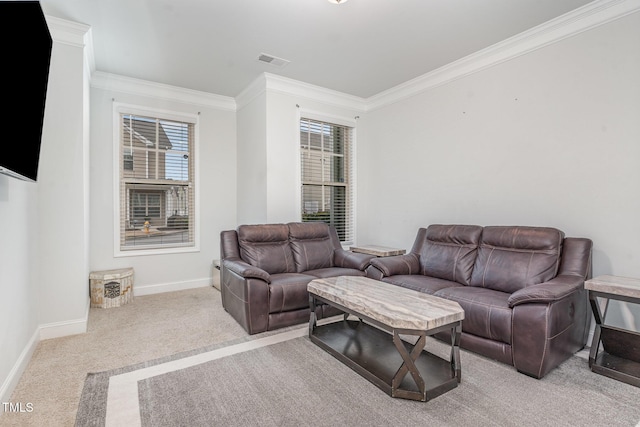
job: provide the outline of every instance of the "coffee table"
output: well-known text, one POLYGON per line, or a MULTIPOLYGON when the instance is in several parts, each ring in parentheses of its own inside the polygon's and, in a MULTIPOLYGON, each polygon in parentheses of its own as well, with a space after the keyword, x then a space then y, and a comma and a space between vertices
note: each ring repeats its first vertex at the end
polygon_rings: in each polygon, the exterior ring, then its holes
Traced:
POLYGON ((311 312, 308 337, 316 344, 384 391, 392 397, 423 401, 428 401, 456 387, 461 380, 461 370, 459 346, 464 311, 456 302, 364 277, 341 276, 330 278, 312 280, 308 285, 311 312), (450 357, 446 359, 425 350, 426 337, 444 331, 451 331, 451 346, 450 357), (318 325, 315 310, 319 303, 326 303, 345 312, 342 320, 318 325), (414 345, 403 339, 400 335, 418 337, 414 345), (351 314, 359 320, 348 319, 351 314))

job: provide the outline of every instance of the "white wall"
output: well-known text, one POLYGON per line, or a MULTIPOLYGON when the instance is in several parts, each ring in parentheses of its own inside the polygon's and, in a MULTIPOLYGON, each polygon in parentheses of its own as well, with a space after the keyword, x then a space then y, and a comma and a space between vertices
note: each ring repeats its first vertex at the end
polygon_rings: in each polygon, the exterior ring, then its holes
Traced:
POLYGON ((0 175, 0 234, 2 238, 0 245, 0 323, 0 344, 2 348, 0 352, 0 401, 4 402, 8 401, 11 393, 22 371, 25 367, 38 338, 37 334, 39 321, 38 306, 39 287, 38 282, 38 209, 37 184, 31 183, 0 175))
MULTIPOLYGON (((469 223, 483 225, 545 225, 562 229, 567 235, 591 238, 594 243, 593 273, 640 277, 640 220, 640 89, 640 13, 636 13, 396 103, 371 111, 361 120, 359 168, 359 205, 358 228, 361 240, 410 249, 418 227, 436 223, 469 223)), ((623 319, 629 327, 640 328, 640 312, 623 319)))
POLYGON ((266 162, 267 168, 267 223, 285 223, 301 220, 300 179, 299 119, 297 102, 303 102, 293 96, 269 91, 267 97, 266 162))
POLYGON ((166 87, 145 82, 99 74, 92 83, 91 96, 91 206, 91 230, 90 263, 91 271, 130 267, 134 267, 134 294, 139 295, 211 285, 212 260, 219 258, 219 232, 236 226, 236 187, 235 183, 236 163, 236 124, 235 113, 231 107, 219 106, 215 102, 209 103, 207 94, 194 94, 190 91, 182 96, 180 89, 170 88, 174 93, 169 97, 165 96, 166 87), (199 228, 200 250, 196 252, 154 255, 114 257, 114 167, 113 106, 114 102, 162 110, 199 115, 199 155, 197 161, 199 209, 199 228))
POLYGON ((0 247, 0 331, 0 401, 8 401, 39 340, 86 331, 86 318, 89 300, 88 279, 88 163, 88 112, 87 103, 88 73, 84 52, 84 40, 88 27, 77 24, 67 25, 57 20, 47 19, 54 43, 51 58, 37 183, 28 183, 0 175, 0 233, 2 240, 0 247))
POLYGON ((87 81, 83 46, 55 42, 52 54, 47 99, 47 110, 44 123, 38 181, 38 223, 40 262, 39 319, 45 338, 84 332, 89 304, 88 273, 88 190, 89 180, 86 162, 88 148, 88 118, 86 101, 87 81))
MULTIPOLYGON (((237 224, 267 223, 267 194, 266 187, 267 183, 266 142, 266 95, 265 91, 260 91, 237 110, 237 166, 235 178, 237 183, 237 224)), ((235 225, 229 229, 236 229, 235 225)))
POLYGON ((302 114, 311 114, 316 118, 355 125, 355 117, 364 111, 364 100, 330 90, 269 74, 263 74, 240 97, 240 104, 238 115, 238 224, 253 223, 283 223, 301 220, 299 132, 299 120, 302 114))

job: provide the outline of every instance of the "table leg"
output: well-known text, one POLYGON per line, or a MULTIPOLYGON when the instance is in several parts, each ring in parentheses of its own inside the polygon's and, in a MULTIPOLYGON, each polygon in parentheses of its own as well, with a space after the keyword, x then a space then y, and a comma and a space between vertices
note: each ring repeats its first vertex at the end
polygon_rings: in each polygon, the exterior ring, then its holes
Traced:
POLYGON ((455 373, 458 383, 462 382, 461 381, 461 367, 459 347, 460 343, 461 333, 461 322, 459 322, 452 328, 451 335, 451 357, 450 357, 452 369, 455 373))
POLYGON ((596 323, 590 351, 588 365, 591 368, 598 356, 601 339, 601 328, 604 322, 609 302, 609 298, 604 298, 604 315, 601 310, 596 296, 591 292, 589 292, 589 299, 594 319, 596 323))
POLYGON ((420 392, 424 397, 426 388, 424 380, 415 364, 415 362, 420 355, 426 343, 426 334, 421 335, 410 353, 407 350, 404 343, 400 338, 398 332, 394 330, 393 339, 394 343, 403 360, 403 363, 392 379, 392 390, 399 390, 400 385, 407 373, 410 373, 419 389, 420 392))
POLYGON ((309 336, 311 337, 317 325, 317 318, 315 310, 316 310, 316 302, 315 297, 313 294, 309 294, 310 315, 309 328, 309 336))

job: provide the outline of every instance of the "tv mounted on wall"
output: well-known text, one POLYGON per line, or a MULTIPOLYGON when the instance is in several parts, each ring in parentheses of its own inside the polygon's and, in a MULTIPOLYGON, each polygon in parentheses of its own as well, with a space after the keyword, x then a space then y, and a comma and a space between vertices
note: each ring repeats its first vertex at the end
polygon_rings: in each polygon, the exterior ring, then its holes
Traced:
POLYGON ((3 138, 4 147, 0 154, 0 173, 32 182, 37 181, 45 104, 52 47, 52 39, 39 1, 0 1, 0 83, 5 89, 3 93, 3 111, 0 118, 4 132, 11 139, 3 138))

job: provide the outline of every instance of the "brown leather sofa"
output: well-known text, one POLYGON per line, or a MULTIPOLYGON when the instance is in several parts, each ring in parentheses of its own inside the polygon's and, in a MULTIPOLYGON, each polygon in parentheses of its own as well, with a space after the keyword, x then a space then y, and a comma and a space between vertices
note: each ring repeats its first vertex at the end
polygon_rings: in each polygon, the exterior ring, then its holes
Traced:
MULTIPOLYGON (((240 323, 249 334, 253 334, 309 321, 310 313, 307 285, 312 279, 346 275, 356 275, 363 276, 372 256, 343 250, 335 229, 323 223, 291 223, 283 224, 241 225, 238 230, 221 231, 221 290, 223 307, 240 323)), ((335 309, 325 305, 318 308, 317 317, 321 318, 341 313, 335 309)))
MULTIPOLYGON (((372 259, 366 276, 389 283, 457 301, 466 312, 462 325, 461 347, 515 367, 518 371, 536 378, 542 378, 551 370, 585 346, 589 329, 586 293, 583 282, 590 277, 592 244, 590 239, 565 237, 563 232, 553 228, 508 226, 432 225, 427 228, 420 228, 410 253, 400 256, 372 259)), ((450 342, 450 333, 439 333, 437 337, 450 342)))

